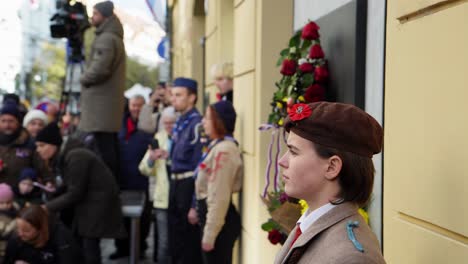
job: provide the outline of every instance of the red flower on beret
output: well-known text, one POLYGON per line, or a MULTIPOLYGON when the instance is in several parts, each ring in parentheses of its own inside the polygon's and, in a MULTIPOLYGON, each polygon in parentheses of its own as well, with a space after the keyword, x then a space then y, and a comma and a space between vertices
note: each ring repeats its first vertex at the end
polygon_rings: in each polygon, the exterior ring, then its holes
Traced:
POLYGON ((300 65, 299 68, 303 73, 310 73, 314 72, 314 66, 310 63, 304 63, 300 65))
POLYGON ((313 40, 318 38, 319 36, 319 31, 318 33, 319 27, 315 22, 311 22, 304 26, 304 27, 302 31, 301 36, 302 39, 313 40))
POLYGON ((311 116, 312 112, 311 108, 306 104, 300 103, 299 104, 295 104, 288 112, 288 114, 291 120, 294 121, 298 121, 306 118, 310 116, 311 116))
POLYGON ((314 45, 313 45, 310 51, 309 56, 310 58, 315 59, 320 59, 325 57, 324 53, 320 45, 318 44, 314 45))
POLYGON ((269 230, 268 237, 269 241, 273 244, 275 245, 281 242, 282 238, 282 236, 280 232, 278 230, 274 229, 270 231, 269 230))
POLYGON ((282 64, 281 73, 281 74, 289 76, 293 75, 296 71, 297 64, 295 60, 285 59, 282 64))

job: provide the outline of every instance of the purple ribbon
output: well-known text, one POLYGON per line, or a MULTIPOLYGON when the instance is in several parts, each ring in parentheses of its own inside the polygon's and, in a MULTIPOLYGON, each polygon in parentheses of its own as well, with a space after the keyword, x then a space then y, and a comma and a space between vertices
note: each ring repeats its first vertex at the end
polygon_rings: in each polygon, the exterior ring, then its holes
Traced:
POLYGON ((277 139, 276 141, 277 149, 275 157, 275 165, 274 184, 274 189, 277 193, 279 190, 279 186, 278 188, 279 180, 278 176, 279 174, 279 165, 278 160, 281 149, 280 141, 281 135, 280 131, 278 131, 277 139))
POLYGON ((264 199, 266 197, 268 188, 270 184, 270 171, 272 163, 272 150, 274 142, 275 132, 275 130, 273 130, 271 135, 271 139, 268 150, 268 162, 265 174, 265 184, 263 194, 264 199))

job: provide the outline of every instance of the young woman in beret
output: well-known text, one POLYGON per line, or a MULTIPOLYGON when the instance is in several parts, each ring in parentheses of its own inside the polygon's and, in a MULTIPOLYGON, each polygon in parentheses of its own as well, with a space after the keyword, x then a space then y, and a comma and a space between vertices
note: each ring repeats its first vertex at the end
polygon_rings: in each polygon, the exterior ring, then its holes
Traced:
POLYGON ((278 163, 283 169, 283 178, 287 195, 296 198, 305 200, 310 208, 300 218, 276 258, 274 263, 385 263, 376 237, 358 212, 358 208, 366 204, 372 192, 374 176, 373 155, 382 151, 383 131, 375 119, 355 106, 337 103, 319 102, 310 104, 296 104, 290 110, 284 126, 289 135, 287 141, 288 150, 278 163))
POLYGON ((203 259, 205 264, 219 263, 228 264, 232 263, 232 252, 235 240, 240 236, 241 224, 240 216, 232 203, 231 197, 233 193, 238 192, 241 187, 243 172, 243 165, 240 151, 238 144, 232 136, 235 126, 236 114, 232 104, 228 101, 220 101, 209 106, 202 122, 206 133, 210 137, 211 141, 207 151, 204 155, 198 169, 198 174, 195 184, 196 196, 198 203, 197 209, 202 232, 202 243, 203 259))

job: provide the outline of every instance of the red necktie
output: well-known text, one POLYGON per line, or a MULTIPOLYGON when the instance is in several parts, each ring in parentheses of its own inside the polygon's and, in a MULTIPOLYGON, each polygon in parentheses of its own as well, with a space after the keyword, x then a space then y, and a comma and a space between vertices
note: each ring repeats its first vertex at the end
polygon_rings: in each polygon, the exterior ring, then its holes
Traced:
POLYGON ((300 228, 299 223, 297 226, 295 235, 290 246, 290 249, 294 244, 295 242, 302 233, 300 228))

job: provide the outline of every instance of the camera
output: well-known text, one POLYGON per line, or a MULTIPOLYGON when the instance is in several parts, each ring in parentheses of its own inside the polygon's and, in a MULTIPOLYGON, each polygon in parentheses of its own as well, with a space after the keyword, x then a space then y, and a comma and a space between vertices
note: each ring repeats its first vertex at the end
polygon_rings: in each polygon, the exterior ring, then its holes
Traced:
POLYGON ((53 38, 67 38, 69 41, 69 45, 71 49, 71 59, 75 61, 81 61, 83 58, 82 52, 83 40, 83 34, 86 29, 90 27, 88 16, 86 10, 86 6, 80 2, 72 2, 69 0, 57 0, 56 5, 57 12, 51 17, 50 31, 53 38))

